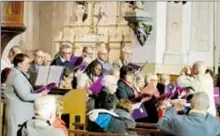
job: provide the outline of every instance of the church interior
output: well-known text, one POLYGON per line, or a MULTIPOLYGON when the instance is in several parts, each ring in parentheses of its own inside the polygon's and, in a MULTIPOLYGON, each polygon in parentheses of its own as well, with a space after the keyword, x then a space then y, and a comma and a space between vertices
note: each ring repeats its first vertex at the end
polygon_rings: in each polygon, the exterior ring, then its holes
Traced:
POLYGON ((0 103, 0 136, 106 136, 132 136, 136 135, 149 136, 164 136, 168 135, 179 136, 192 136, 196 135, 207 136, 220 136, 220 25, 220 2, 162 1, 59 1, 3 1, 1 5, 1 84, 0 103))

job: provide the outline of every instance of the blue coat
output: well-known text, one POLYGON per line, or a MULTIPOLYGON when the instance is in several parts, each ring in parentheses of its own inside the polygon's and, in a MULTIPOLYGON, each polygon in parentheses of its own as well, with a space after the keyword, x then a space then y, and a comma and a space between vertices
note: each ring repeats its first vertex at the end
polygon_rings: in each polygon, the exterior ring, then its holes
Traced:
POLYGON ((191 113, 188 115, 177 115, 175 108, 168 108, 166 112, 164 116, 164 117, 161 118, 158 123, 157 126, 160 130, 166 133, 176 136, 217 136, 219 133, 220 135, 220 122, 214 117, 208 113, 206 116, 200 113, 191 113))

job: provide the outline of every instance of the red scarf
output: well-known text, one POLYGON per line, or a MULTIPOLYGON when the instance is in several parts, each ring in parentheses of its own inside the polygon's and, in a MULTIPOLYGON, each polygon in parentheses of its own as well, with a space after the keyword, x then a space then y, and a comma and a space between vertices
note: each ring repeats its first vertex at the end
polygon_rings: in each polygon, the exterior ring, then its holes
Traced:
POLYGON ((125 83, 125 84, 131 88, 134 94, 135 98, 137 98, 139 94, 137 92, 133 87, 130 82, 127 81, 123 79, 120 79, 121 81, 125 83))

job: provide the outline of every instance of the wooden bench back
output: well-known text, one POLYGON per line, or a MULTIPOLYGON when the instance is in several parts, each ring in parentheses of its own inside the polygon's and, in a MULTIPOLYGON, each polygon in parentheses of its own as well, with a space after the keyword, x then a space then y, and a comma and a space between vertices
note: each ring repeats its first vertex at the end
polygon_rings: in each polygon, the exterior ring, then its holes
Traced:
MULTIPOLYGON (((69 134, 69 136, 74 136, 72 135, 77 136, 136 136, 138 135, 129 135, 117 134, 109 133, 95 132, 91 132, 84 130, 68 130, 69 134)), ((140 135, 137 136, 141 136, 142 135, 140 135)))
POLYGON ((157 129, 157 127, 155 123, 146 123, 136 122, 136 128, 142 128, 153 129, 157 129))
POLYGON ((137 135, 152 136, 164 136, 166 135, 159 130, 157 129, 152 129, 138 128, 129 128, 130 131, 136 132, 137 135))

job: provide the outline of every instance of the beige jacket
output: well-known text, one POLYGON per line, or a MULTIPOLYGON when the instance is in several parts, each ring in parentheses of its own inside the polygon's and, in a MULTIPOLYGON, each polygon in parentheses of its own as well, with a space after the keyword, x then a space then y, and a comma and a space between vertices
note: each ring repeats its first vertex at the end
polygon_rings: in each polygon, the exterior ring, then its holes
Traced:
POLYGON ((185 76, 180 76, 177 80, 177 84, 184 87, 191 87, 196 91, 194 92, 190 92, 193 93, 200 92, 204 92, 208 95, 209 99, 209 102, 210 106, 208 110, 208 112, 214 116, 216 116, 216 109, 214 99, 214 85, 213 80, 211 76, 207 74, 200 74, 193 77, 185 76))

